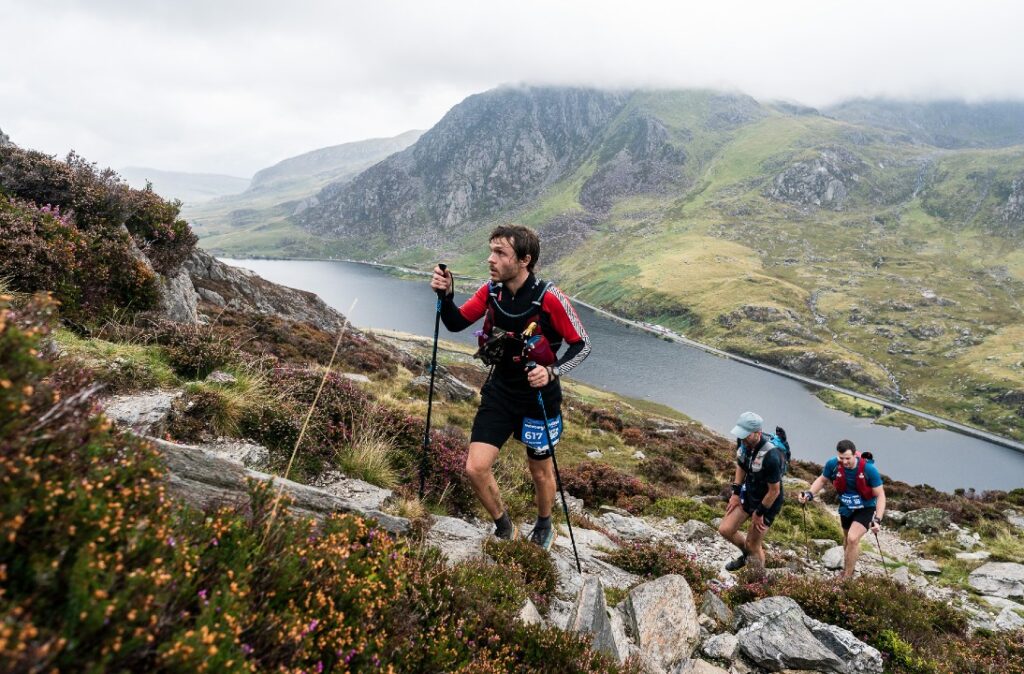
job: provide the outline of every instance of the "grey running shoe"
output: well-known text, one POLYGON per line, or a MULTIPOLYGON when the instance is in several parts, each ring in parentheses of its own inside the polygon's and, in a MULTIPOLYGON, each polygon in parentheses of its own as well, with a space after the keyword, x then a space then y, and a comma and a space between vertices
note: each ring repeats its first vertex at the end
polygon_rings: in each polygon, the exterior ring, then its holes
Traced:
POLYGON ((736 559, 729 561, 725 566, 726 571, 736 571, 744 567, 747 563, 747 554, 743 554, 736 559))
POLYGON ((550 550, 550 549, 555 537, 554 527, 540 528, 535 527, 530 534, 530 541, 545 550, 550 550))
POLYGON ((495 527, 494 536, 503 540, 513 540, 517 538, 518 530, 512 522, 507 513, 505 513, 500 519, 495 522, 495 527))

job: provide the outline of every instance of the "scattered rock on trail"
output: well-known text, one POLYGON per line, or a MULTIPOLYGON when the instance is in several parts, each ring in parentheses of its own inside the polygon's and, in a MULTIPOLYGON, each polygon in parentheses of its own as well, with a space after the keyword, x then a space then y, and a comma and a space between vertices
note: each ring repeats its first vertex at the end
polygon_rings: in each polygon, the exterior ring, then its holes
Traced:
POLYGON ((712 659, 732 662, 738 653, 739 645, 737 638, 733 634, 727 633, 714 635, 706 640, 702 646, 702 652, 712 659))
POLYGON ((207 382, 222 384, 234 384, 237 382, 237 378, 233 375, 227 372, 220 370, 215 370, 206 377, 207 382))
POLYGON ((568 619, 566 626, 567 631, 590 635, 594 649, 602 652, 617 660, 622 660, 613 633, 604 594, 604 587, 599 577, 587 576, 584 581, 568 619))
POLYGON ((733 624, 734 616, 732 611, 721 599, 718 595, 709 590, 704 593, 702 603, 700 609, 701 614, 709 617, 720 626, 723 628, 729 628, 733 624))
POLYGON ((834 570, 842 569, 844 565, 845 550, 843 546, 835 546, 827 550, 822 557, 822 562, 827 569, 834 570))

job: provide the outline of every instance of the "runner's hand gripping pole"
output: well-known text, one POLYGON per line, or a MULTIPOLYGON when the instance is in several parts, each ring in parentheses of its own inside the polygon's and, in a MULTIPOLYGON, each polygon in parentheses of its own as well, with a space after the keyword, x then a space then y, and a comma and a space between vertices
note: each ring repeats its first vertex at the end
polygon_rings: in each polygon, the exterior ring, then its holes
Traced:
MULTIPOLYGON (((437 298, 436 302, 434 331, 428 395, 428 405, 419 472, 419 497, 422 502, 424 496, 426 475, 429 469, 429 449, 431 418, 438 344, 442 302, 445 294, 443 290, 436 290, 437 298)), ((446 271, 447 265, 439 262, 438 267, 442 272, 446 271)))
MULTIPOLYGON (((537 397, 541 410, 548 447, 550 448, 552 463, 556 478, 556 482, 561 498, 565 517, 569 532, 575 560, 578 572, 582 575, 582 571, 574 538, 568 507, 557 464, 555 446, 551 438, 549 421, 544 402, 542 392, 538 389, 537 397)), ((527 365, 528 371, 538 366, 532 362, 527 365)))

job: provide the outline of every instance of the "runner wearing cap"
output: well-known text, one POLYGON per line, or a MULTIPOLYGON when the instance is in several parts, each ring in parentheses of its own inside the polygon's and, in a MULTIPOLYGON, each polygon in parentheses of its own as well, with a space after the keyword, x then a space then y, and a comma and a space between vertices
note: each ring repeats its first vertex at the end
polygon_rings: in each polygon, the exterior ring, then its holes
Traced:
POLYGON ((762 545, 765 534, 783 505, 784 498, 781 480, 786 468, 787 454, 783 441, 762 431, 763 418, 752 412, 744 412, 730 433, 738 438, 736 466, 731 495, 727 506, 726 513, 719 526, 719 533, 742 551, 740 556, 725 565, 726 570, 735 571, 745 566, 752 555, 759 569, 764 569, 764 553, 762 545), (749 518, 753 521, 748 533, 744 535, 739 529, 749 518))

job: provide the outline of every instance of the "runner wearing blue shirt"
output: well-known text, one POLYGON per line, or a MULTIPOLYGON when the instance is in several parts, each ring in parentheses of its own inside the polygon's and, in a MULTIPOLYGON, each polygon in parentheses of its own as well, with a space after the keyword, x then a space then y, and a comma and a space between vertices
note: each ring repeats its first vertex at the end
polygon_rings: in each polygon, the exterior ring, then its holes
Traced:
POLYGON ((842 578, 852 578, 860 549, 860 540, 869 529, 876 534, 879 529, 886 507, 885 495, 880 474, 868 453, 861 455, 857 453, 854 442, 842 439, 837 445, 837 457, 829 460, 808 491, 802 493, 797 497, 801 503, 813 500, 816 494, 830 481, 839 493, 840 504, 839 511, 844 537, 845 560, 842 578))

